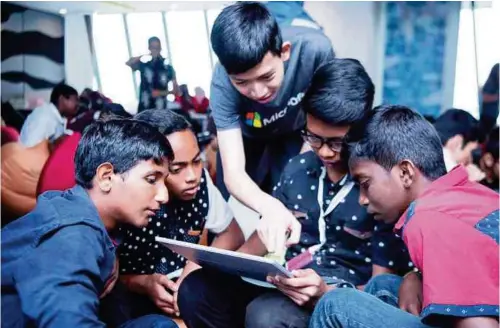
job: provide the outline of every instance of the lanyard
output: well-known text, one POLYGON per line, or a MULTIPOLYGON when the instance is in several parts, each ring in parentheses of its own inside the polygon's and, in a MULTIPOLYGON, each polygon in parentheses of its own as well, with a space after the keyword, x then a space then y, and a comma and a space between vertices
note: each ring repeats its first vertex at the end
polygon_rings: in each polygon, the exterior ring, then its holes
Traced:
MULTIPOLYGON (((331 213, 338 205, 348 194, 354 186, 354 182, 351 181, 343 185, 341 189, 331 200, 326 210, 324 210, 323 194, 324 190, 324 180, 326 176, 326 168, 322 166, 322 172, 319 178, 318 187, 317 201, 320 208, 320 213, 318 221, 318 227, 319 231, 320 243, 314 251, 320 248, 326 241, 326 226, 325 217, 331 213)), ((345 182, 347 176, 345 176, 340 183, 345 182)))

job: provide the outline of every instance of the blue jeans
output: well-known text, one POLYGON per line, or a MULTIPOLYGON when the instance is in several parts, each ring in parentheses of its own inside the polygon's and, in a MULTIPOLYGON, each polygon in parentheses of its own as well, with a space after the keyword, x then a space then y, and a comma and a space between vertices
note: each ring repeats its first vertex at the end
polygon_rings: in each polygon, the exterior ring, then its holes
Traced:
POLYGON ((371 278, 365 286, 364 291, 378 298, 384 302, 397 308, 399 308, 398 303, 398 299, 399 289, 403 280, 403 278, 399 276, 391 274, 383 274, 371 278))
POLYGON ((323 296, 317 304, 310 321, 309 328, 425 328, 430 327, 421 323, 420 318, 404 311, 398 309, 398 293, 402 278, 394 275, 381 275, 371 279, 365 287, 365 292, 349 288, 342 288, 331 291, 323 296))

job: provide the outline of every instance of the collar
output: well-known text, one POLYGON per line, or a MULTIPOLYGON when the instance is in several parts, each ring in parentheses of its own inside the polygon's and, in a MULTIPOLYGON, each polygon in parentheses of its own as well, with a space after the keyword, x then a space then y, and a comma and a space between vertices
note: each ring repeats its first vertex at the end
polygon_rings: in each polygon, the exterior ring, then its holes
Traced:
POLYGON ((66 119, 63 117, 57 108, 53 103, 49 103, 48 108, 50 108, 53 113, 56 118, 57 116, 58 121, 63 124, 66 123, 66 119))
POLYGON ((412 202, 408 208, 399 219, 395 226, 395 230, 399 231, 403 229, 405 224, 410 220, 414 213, 417 200, 424 198, 432 194, 457 186, 461 186, 468 182, 468 175, 466 169, 462 165, 458 165, 448 173, 434 181, 428 186, 418 198, 412 202))

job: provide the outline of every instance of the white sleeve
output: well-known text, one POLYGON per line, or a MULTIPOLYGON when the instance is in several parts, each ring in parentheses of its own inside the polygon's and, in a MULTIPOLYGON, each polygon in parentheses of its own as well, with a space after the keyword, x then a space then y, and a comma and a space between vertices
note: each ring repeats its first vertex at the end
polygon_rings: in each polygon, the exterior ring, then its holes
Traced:
POLYGON ((207 185, 209 200, 209 209, 205 225, 205 228, 214 233, 218 234, 224 231, 230 224, 234 217, 232 211, 220 192, 215 186, 212 181, 208 173, 205 170, 205 176, 207 180, 207 185))
POLYGON ((45 114, 43 110, 34 110, 26 119, 21 129, 20 138, 20 142, 26 147, 32 147, 36 145, 46 139, 49 139, 55 132, 57 123, 53 120, 52 120, 50 116, 45 114))

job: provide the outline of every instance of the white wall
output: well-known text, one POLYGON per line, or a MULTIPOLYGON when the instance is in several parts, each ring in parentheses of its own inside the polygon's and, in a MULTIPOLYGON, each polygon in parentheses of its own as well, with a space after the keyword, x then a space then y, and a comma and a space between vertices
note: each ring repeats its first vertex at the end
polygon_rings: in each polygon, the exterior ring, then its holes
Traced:
POLYGON ((376 2, 360 1, 347 2, 305 1, 305 10, 323 27, 325 33, 332 41, 337 57, 358 59, 364 66, 376 86, 377 93, 375 103, 381 97, 383 68, 383 47, 384 41, 383 29, 380 28, 382 16, 381 13, 382 4, 376 2))
POLYGON ((73 15, 65 15, 65 61, 66 83, 74 87, 80 93, 83 89, 88 87, 92 88, 93 78, 94 74, 93 71, 92 60, 84 17, 85 16, 78 14, 73 15))

